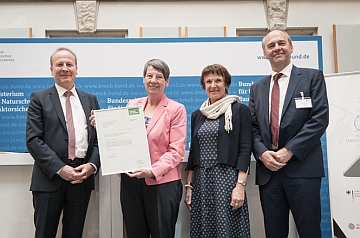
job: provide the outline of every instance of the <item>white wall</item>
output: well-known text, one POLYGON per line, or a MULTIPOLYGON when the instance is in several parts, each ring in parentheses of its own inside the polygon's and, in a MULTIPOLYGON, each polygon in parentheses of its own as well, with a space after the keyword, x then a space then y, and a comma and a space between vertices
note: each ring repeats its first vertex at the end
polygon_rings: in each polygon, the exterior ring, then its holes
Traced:
MULTIPOLYGON (((324 73, 326 74, 335 73, 333 39, 333 32, 332 28, 333 24, 337 25, 358 24, 360 23, 360 0, 343 0, 339 1, 333 0, 316 0, 314 1, 290 0, 289 10, 287 24, 288 27, 303 27, 307 26, 318 27, 318 35, 322 36, 323 44, 323 57, 324 73)), ((349 44, 348 48, 355 47, 350 45, 349 44)))
MULTIPOLYGON (((236 36, 236 28, 267 28, 265 9, 262 1, 190 1, 177 2, 167 1, 169 2, 101 2, 99 6, 97 29, 128 29, 129 37, 139 37, 139 27, 210 27, 227 26, 227 36, 236 36)), ((287 23, 287 27, 318 27, 318 35, 323 36, 323 50, 324 74, 335 73, 333 51, 333 43, 332 24, 360 24, 360 0, 345 0, 341 1, 329 0, 290 0, 287 23)), ((45 37, 45 30, 76 30, 76 23, 73 3, 69 2, 64 3, 56 2, 52 3, 0 3, 0 28, 16 28, 33 27, 33 38, 45 37)))
POLYGON ((212 1, 210 2, 173 2, 129 3, 129 2, 118 4, 107 2, 100 4, 98 23, 98 28, 102 29, 121 28, 129 29, 129 37, 139 37, 139 27, 161 27, 165 26, 182 27, 188 26, 189 27, 221 27, 226 26, 228 30, 228 36, 236 36, 236 27, 266 28, 266 20, 264 12, 264 7, 262 1, 232 1, 216 2, 212 1))

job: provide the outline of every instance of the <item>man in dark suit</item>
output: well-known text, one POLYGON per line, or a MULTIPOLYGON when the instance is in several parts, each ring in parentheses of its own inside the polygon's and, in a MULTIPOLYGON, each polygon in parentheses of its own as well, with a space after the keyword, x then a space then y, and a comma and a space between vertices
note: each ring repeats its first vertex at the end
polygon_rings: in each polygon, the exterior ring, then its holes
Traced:
POLYGON ((321 237, 321 231, 320 227, 321 217, 320 191, 321 179, 324 175, 323 157, 320 139, 327 127, 329 119, 327 93, 323 74, 320 70, 305 68, 298 68, 290 63, 293 50, 292 42, 288 34, 282 31, 276 30, 267 34, 264 38, 262 44, 265 58, 269 60, 273 73, 251 86, 249 106, 252 114, 253 126, 253 153, 257 161, 256 172, 256 183, 259 187, 260 197, 264 218, 266 238, 283 238, 288 237, 289 225, 289 209, 292 212, 299 235, 303 238, 321 237), (278 93, 276 106, 271 106, 276 100, 272 95, 273 91, 278 93), (278 88, 274 90, 273 85, 278 83, 278 88), (274 80, 279 72, 281 77, 274 80), (278 115, 274 112, 278 110, 278 115))
POLYGON ((90 124, 89 117, 92 110, 100 109, 95 96, 76 89, 74 83, 77 73, 77 56, 67 48, 59 48, 50 57, 50 69, 55 81, 54 87, 31 93, 28 111, 26 130, 26 141, 28 150, 35 160, 33 170, 30 190, 32 191, 33 197, 35 232, 35 237, 40 238, 55 237, 61 213, 63 212, 62 226, 62 237, 81 238, 91 192, 94 188, 94 177, 100 166, 99 154, 95 129, 90 124), (73 121, 73 136, 68 135, 70 121, 73 121), (70 137, 75 142, 70 149, 70 137), (71 105, 69 111, 66 110, 68 101, 71 105), (65 95, 69 95, 69 101, 67 99, 65 95), (68 118, 72 113, 72 120, 68 118))

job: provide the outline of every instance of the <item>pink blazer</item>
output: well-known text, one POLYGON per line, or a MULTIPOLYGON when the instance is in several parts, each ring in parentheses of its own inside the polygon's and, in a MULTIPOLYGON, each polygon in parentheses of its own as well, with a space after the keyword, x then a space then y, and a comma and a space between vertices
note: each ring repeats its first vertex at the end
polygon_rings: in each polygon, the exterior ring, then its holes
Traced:
MULTIPOLYGON (((151 161, 151 170, 157 179, 145 178, 146 185, 152 185, 161 184, 181 179, 180 163, 183 159, 185 154, 186 134, 187 128, 187 116, 185 106, 168 98, 164 95, 152 117, 150 123, 146 129, 147 133, 148 143, 151 161)), ((128 106, 142 105, 144 109, 147 103, 148 97, 133 99, 128 104, 128 106)))

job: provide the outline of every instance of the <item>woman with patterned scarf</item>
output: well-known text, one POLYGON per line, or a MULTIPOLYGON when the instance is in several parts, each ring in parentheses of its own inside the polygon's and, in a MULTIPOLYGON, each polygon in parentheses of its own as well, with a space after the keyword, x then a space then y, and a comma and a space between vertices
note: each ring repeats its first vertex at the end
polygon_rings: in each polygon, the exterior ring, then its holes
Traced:
POLYGON ((200 109, 192 113, 191 122, 191 144, 187 167, 187 180, 185 196, 185 202, 191 214, 190 223, 190 237, 250 237, 250 230, 248 206, 245 192, 247 175, 249 170, 252 140, 251 117, 250 111, 246 105, 242 104, 239 97, 234 95, 227 95, 228 89, 231 84, 231 76, 225 67, 215 63, 204 68, 201 75, 200 82, 209 97, 202 105, 200 109))

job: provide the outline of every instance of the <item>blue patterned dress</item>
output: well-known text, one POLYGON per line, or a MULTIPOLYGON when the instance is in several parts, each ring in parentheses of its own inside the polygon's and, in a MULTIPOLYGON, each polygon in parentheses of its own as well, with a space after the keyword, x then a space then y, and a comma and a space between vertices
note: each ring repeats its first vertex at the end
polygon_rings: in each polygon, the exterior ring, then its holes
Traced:
POLYGON ((200 144, 200 166, 195 167, 194 172, 192 196, 190 227, 190 237, 195 238, 214 238, 218 237, 227 238, 245 238, 250 237, 250 230, 248 206, 246 196, 244 204, 241 208, 233 211, 230 205, 232 191, 236 184, 238 171, 234 168, 223 164, 218 164, 216 159, 217 155, 217 140, 218 136, 219 120, 212 120, 206 119, 197 134, 200 144))

